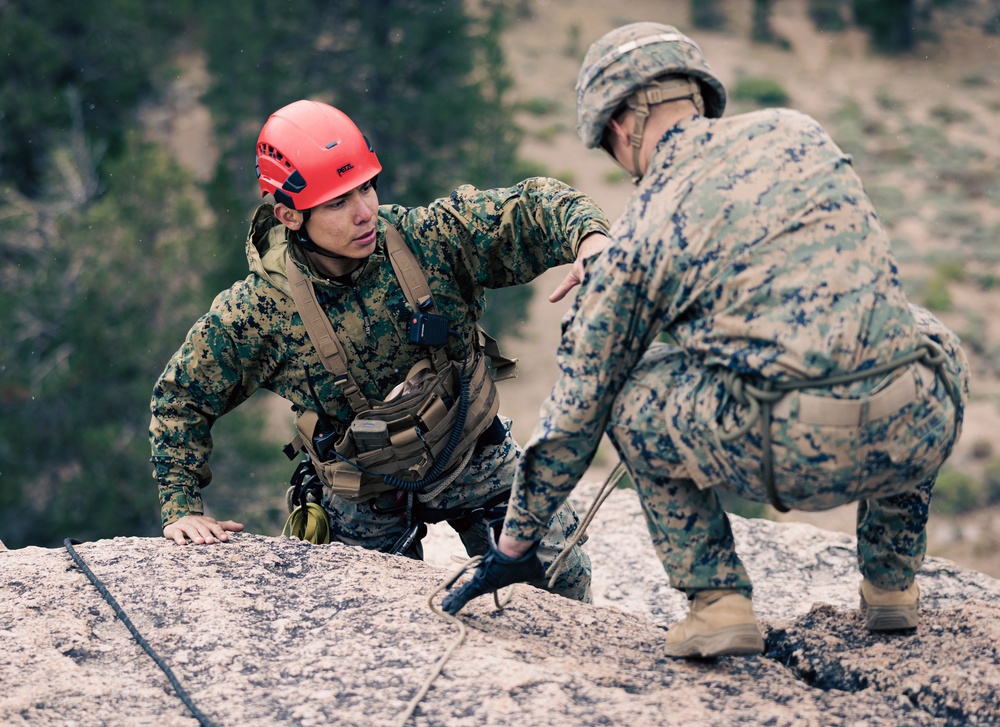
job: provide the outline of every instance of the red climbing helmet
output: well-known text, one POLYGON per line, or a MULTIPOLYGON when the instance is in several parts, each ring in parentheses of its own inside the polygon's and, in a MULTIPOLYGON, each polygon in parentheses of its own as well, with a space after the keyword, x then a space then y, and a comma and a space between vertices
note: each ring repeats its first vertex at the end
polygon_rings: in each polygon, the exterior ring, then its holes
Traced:
POLYGON ((368 140, 346 114, 328 104, 307 100, 299 100, 280 109, 271 115, 260 132, 256 149, 256 170, 262 195, 273 194, 276 201, 298 210, 306 210, 344 194, 377 176, 382 168, 368 140))

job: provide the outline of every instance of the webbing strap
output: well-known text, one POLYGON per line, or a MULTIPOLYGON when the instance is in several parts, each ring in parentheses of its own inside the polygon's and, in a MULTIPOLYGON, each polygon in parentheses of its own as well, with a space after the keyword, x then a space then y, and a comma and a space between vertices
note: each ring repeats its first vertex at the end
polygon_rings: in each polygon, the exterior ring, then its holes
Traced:
POLYGON ((961 406, 960 392, 949 379, 944 368, 947 358, 941 347, 931 339, 925 339, 916 349, 887 363, 864 370, 820 378, 778 381, 763 380, 758 386, 744 380, 736 371, 725 371, 721 378, 729 394, 739 403, 749 407, 744 423, 731 432, 721 430, 717 436, 721 442, 731 442, 745 435, 756 422, 760 424, 762 460, 762 478, 772 505, 778 512, 788 512, 790 508, 784 505, 776 490, 773 473, 773 458, 771 442, 771 424, 774 404, 788 392, 809 388, 826 388, 886 374, 899 368, 919 362, 932 369, 954 403, 957 420, 961 406))
POLYGON ((633 126, 629 136, 632 152, 634 169, 633 182, 637 184, 641 180, 640 163, 640 154, 646 122, 650 114, 650 107, 662 103, 684 99, 691 99, 700 114, 704 114, 704 104, 698 84, 689 77, 678 78, 669 77, 664 79, 654 81, 639 89, 626 99, 627 105, 634 113, 633 126))
MULTIPOLYGON (((434 312, 436 307, 425 276, 413 253, 403 240, 398 230, 392 224, 386 224, 386 247, 390 262, 407 300, 417 312, 434 312)), ((447 357, 443 345, 432 349, 431 355, 436 371, 442 371, 447 362, 447 357)))
POLYGON ((348 369, 346 354, 325 312, 319 305, 312 282, 302 272, 291 257, 290 252, 286 252, 286 273, 291 286, 292 296, 308 334, 325 368, 334 375, 336 382, 356 413, 370 412, 371 407, 348 369))
MULTIPOLYGON (((413 253, 403 240, 397 229, 391 225, 386 225, 386 244, 390 262, 405 294, 407 300, 414 309, 420 311, 432 311, 436 309, 425 277, 413 253)), ((517 377, 517 359, 504 356, 500 350, 499 343, 477 324, 477 343, 490 359, 493 370, 492 378, 495 382, 517 377)), ((436 370, 440 371, 445 362, 444 347, 434 349, 432 353, 436 370)))
POLYGON ((456 526, 467 529, 480 520, 487 519, 496 519, 489 516, 491 510, 500 509, 504 512, 496 513, 496 517, 503 517, 506 510, 506 504, 510 496, 510 489, 505 489, 487 498, 485 502, 477 507, 460 507, 439 509, 427 507, 418 502, 414 509, 414 517, 424 523, 435 524, 446 521, 455 521, 456 526), (502 503, 503 508, 499 507, 502 503))
MULTIPOLYGON (((360 415, 373 409, 350 372, 345 348, 338 338, 327 315, 318 302, 312 282, 303 273, 291 257, 290 248, 286 255, 286 274, 291 285, 292 296, 308 334, 325 368, 335 376, 335 381, 348 399, 353 410, 360 415)), ((416 311, 434 312, 436 308, 426 279, 413 252, 408 248, 398 230, 390 224, 386 224, 386 249, 395 274, 408 302, 416 311)), ((496 340, 477 325, 477 338, 473 343, 486 352, 494 368, 493 380, 502 380, 515 377, 517 360, 503 356, 496 340)), ((431 354, 436 372, 443 371, 448 364, 447 353, 442 345, 432 349, 431 354)))
POLYGON ((408 301, 417 310, 431 310, 434 305, 426 279, 413 253, 405 244, 399 232, 394 226, 386 224, 386 248, 394 271, 408 301))
POLYGON ((703 102, 698 84, 688 76, 682 78, 671 78, 652 82, 641 90, 645 93, 645 101, 650 106, 671 101, 686 99, 691 99, 701 115, 705 112, 703 102))
MULTIPOLYGON (((388 257, 408 302, 416 311, 432 311, 436 309, 426 278, 413 252, 405 243, 398 230, 393 225, 386 225, 386 242, 388 257)), ((499 343, 477 324, 477 343, 490 359, 494 372, 492 377, 495 382, 517 377, 517 359, 504 356, 500 350, 499 343)), ((434 348, 432 354, 436 370, 441 371, 445 361, 444 347, 434 348)))
POLYGON ((489 358, 493 370, 492 375, 493 381, 501 381, 517 377, 517 358, 508 358, 502 354, 498 342, 483 329, 477 325, 477 329, 480 347, 489 358))

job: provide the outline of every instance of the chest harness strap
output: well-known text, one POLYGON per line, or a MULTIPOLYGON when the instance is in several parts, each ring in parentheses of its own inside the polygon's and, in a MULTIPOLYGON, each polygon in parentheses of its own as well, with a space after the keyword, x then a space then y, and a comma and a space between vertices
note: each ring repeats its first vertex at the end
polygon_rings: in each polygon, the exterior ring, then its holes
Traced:
MULTIPOLYGON (((749 408, 744 423, 731 432, 721 431, 718 438, 723 442, 731 442, 745 435, 756 422, 760 423, 762 462, 762 476, 771 505, 779 512, 787 512, 791 509, 781 501, 776 490, 773 472, 773 453, 771 443, 771 429, 773 408, 776 402, 791 391, 809 388, 826 388, 848 384, 860 380, 882 375, 912 364, 922 364, 933 370, 955 404, 956 418, 961 406, 960 395, 955 385, 947 376, 943 367, 947 358, 940 346, 926 338, 922 345, 915 350, 885 364, 864 370, 821 378, 781 381, 764 380, 758 386, 749 382, 737 372, 730 370, 725 371, 721 378, 729 394, 739 403, 749 408)), ((866 411, 868 398, 857 400, 862 412, 866 411)), ((900 406, 912 400, 912 395, 907 401, 902 402, 900 406)))
MULTIPOLYGON (((335 494, 359 501, 389 489, 417 492, 436 482, 457 464, 492 423, 500 407, 494 380, 516 374, 516 360, 501 357, 496 342, 480 330, 476 334, 473 352, 461 363, 449 360, 444 345, 433 346, 427 357, 410 370, 401 394, 383 401, 368 401, 349 369, 346 349, 338 338, 327 315, 318 302, 313 284, 290 257, 286 256, 287 272, 294 300, 308 334, 325 368, 334 375, 334 382, 347 399, 356 415, 348 432, 338 435, 323 434, 329 444, 322 454, 316 450, 317 414, 311 411, 301 414, 297 422, 299 434, 291 445, 293 452, 303 448, 312 458, 321 479, 335 494), (500 376, 490 376, 488 355, 500 376)), ((392 225, 385 226, 387 255, 409 304, 417 311, 430 314, 437 310, 427 282, 413 253, 392 225)))

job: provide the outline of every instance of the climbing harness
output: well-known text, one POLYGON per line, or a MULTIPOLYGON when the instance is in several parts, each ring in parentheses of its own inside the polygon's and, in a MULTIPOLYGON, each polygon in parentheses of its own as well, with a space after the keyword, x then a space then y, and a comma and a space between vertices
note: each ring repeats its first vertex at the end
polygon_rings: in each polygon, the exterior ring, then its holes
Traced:
POLYGON ((388 256, 406 297, 415 312, 411 321, 410 342, 430 346, 430 354, 410 369, 402 385, 384 401, 368 401, 350 372, 345 347, 340 343, 330 321, 317 301, 312 282, 289 256, 285 262, 293 298, 311 340, 321 360, 356 414, 347 431, 340 431, 329 419, 315 394, 310 373, 306 368, 307 381, 316 401, 316 412, 304 412, 297 420, 298 437, 285 449, 291 458, 302 449, 312 458, 319 478, 333 493, 358 502, 384 491, 422 492, 449 475, 480 436, 492 426, 500 406, 494 381, 516 375, 516 360, 502 358, 495 341, 478 328, 471 353, 466 352, 461 363, 448 359, 444 345, 450 335, 458 335, 437 312, 429 287, 416 259, 394 226, 386 225, 386 245, 388 256))
MULTIPOLYGON (((751 384, 734 372, 727 372, 723 379, 728 391, 737 401, 750 409, 747 419, 740 427, 730 432, 723 432, 719 437, 724 441, 732 441, 746 434, 756 422, 760 420, 763 437, 764 478, 772 504, 780 511, 787 511, 775 492, 771 456, 770 427, 774 404, 787 393, 800 389, 836 386, 887 373, 904 366, 915 364, 927 366, 941 381, 957 408, 960 404, 959 392, 945 374, 943 367, 947 359, 940 347, 928 339, 916 350, 886 364, 868 370, 819 379, 778 382, 763 382, 759 387, 751 384)), ((429 595, 428 604, 431 610, 442 619, 455 623, 459 629, 459 635, 439 660, 423 685, 409 704, 399 723, 400 727, 405 725, 448 661, 463 642, 467 634, 467 627, 462 620, 443 611, 435 605, 434 598, 441 592, 449 588, 470 568, 475 566, 482 560, 482 556, 475 556, 464 563, 429 595)), ((546 571, 549 588, 553 586, 569 553, 586 536, 586 531, 600 508, 628 472, 620 460, 606 480, 581 521, 578 529, 546 571)), ((501 610, 510 600, 510 595, 501 603, 498 592, 493 592, 494 602, 501 610)))
POLYGON ((169 667, 139 632, 100 579, 94 574, 74 548, 73 544, 81 544, 78 540, 67 538, 64 542, 64 546, 76 564, 87 576, 93 585, 104 598, 117 616, 130 632, 136 641, 164 673, 170 682, 178 696, 202 727, 213 727, 213 723, 195 706, 189 695, 179 682, 169 667))
POLYGON ((460 465, 431 492, 416 494, 412 492, 405 493, 405 504, 391 508, 379 508, 374 499, 368 504, 373 513, 381 515, 404 513, 404 532, 387 552, 391 554, 405 554, 415 541, 423 540, 427 533, 427 525, 447 521, 456 532, 461 533, 472 527, 481 520, 504 516, 510 491, 504 490, 494 495, 479 507, 437 508, 424 507, 423 503, 431 500, 452 483, 459 473, 465 469, 475 452, 474 448, 470 448, 460 465))
MULTIPOLYGON (((745 435, 755 423, 760 422, 762 461, 762 477, 771 505, 779 512, 790 511, 777 494, 773 471, 773 453, 771 443, 771 424, 775 404, 789 392, 809 388, 827 388, 886 374, 910 364, 923 365, 932 370, 945 388, 958 411, 961 407, 960 395, 953 382, 947 376, 944 367, 947 357, 939 345, 928 339, 915 350, 883 365, 864 370, 821 378, 784 381, 763 381, 758 385, 750 383, 737 372, 729 370, 723 372, 721 378, 729 395, 739 403, 749 408, 744 423, 730 432, 721 431, 718 438, 723 442, 731 442, 745 435)), ((858 407, 859 415, 855 417, 855 421, 868 416, 870 403, 877 395, 855 400, 828 399, 829 405, 842 401, 851 401, 858 407)), ((900 402, 898 408, 912 400, 916 391, 910 391, 910 397, 900 402)))
MULTIPOLYGON (((464 532, 482 520, 503 517, 510 492, 508 488, 495 494, 478 507, 432 508, 422 504, 431 501, 447 488, 468 465, 477 450, 473 447, 467 451, 460 463, 430 491, 417 494, 407 491, 404 504, 389 508, 380 508, 373 497, 369 504, 373 513, 380 515, 405 514, 404 532, 386 552, 390 554, 404 554, 414 542, 427 535, 426 525, 447 521, 456 532, 464 532)), ((293 474, 286 496, 286 503, 289 514, 282 533, 316 544, 326 544, 332 541, 328 515, 322 506, 323 487, 310 456, 306 455, 293 474)))

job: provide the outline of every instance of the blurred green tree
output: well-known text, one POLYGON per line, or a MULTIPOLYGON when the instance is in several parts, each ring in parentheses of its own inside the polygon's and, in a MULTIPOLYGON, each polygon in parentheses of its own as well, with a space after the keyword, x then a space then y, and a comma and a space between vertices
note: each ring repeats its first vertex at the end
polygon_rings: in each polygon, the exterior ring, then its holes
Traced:
POLYGON ((54 148, 63 177, 48 179, 46 199, 34 202, 7 188, 0 203, 0 213, 6 227, 2 241, 3 276, 0 286, 0 327, 7 333, 0 357, 0 529, 8 546, 56 545, 65 537, 89 538, 128 533, 150 534, 158 529, 147 435, 150 385, 204 300, 197 271, 190 268, 198 229, 191 229, 194 206, 188 176, 158 149, 126 133, 119 157, 107 161, 103 194, 88 201, 78 195, 79 179, 87 176, 86 161, 54 148))
POLYGON ((712 30, 720 30, 726 26, 726 13, 723 0, 691 0, 689 9, 692 26, 697 29, 712 30))
MULTIPOLYGON (((406 0, 302 0, 281 4, 224 0, 196 7, 188 0, 108 0, 102 3, 38 2, 0 4, 0 43, 13 51, 0 57, 0 324, 5 332, 0 357, 0 535, 9 547, 58 545, 67 535, 83 539, 160 532, 147 440, 149 394, 157 374, 216 291, 248 273, 242 247, 249 215, 258 199, 252 153, 257 133, 270 112, 300 97, 320 98, 341 106, 370 134, 386 169, 378 190, 386 201, 424 203, 465 181, 486 187, 518 180, 517 135, 505 97, 510 86, 498 40, 509 12, 503 0, 482 0, 477 16, 467 14, 460 0, 429 4, 406 0), (216 84, 206 96, 223 156, 210 182, 200 186, 167 152, 141 140, 137 109, 176 75, 175 52, 192 50, 205 52, 216 84)), ((213 506, 237 517, 252 499, 277 495, 275 471, 286 479, 291 467, 264 434, 264 411, 254 400, 218 428, 213 506)), ((244 518, 251 527, 275 523, 282 513, 266 504, 244 518)))
POLYGON ((510 85, 498 43, 509 12, 501 0, 484 1, 482 17, 467 15, 460 0, 425 3, 414 0, 346 0, 333 4, 319 0, 302 0, 292 5, 221 0, 205 6, 198 19, 200 45, 207 51, 214 84, 204 101, 210 105, 231 177, 247 200, 257 197, 252 154, 258 132, 271 112, 300 98, 316 98, 345 110, 371 140, 385 169, 378 183, 381 199, 402 204, 422 204, 464 182, 488 186, 514 182, 518 136, 504 97, 510 85))
POLYGON ((857 25, 869 31, 874 49, 887 54, 896 54, 911 51, 914 47, 916 36, 915 32, 920 22, 918 16, 918 6, 916 0, 853 0, 853 9, 854 19, 857 25))
POLYGON ((847 26, 846 16, 847 0, 808 0, 808 14, 817 29, 823 32, 838 32, 844 30, 847 26))
POLYGON ((0 74, 0 177, 21 193, 33 198, 43 191, 42 180, 52 146, 60 143, 73 124, 71 113, 76 109, 64 99, 68 89, 78 94, 83 124, 92 139, 99 139, 109 147, 111 157, 122 152, 123 131, 132 124, 137 103, 150 88, 154 77, 167 71, 170 56, 164 52, 183 29, 193 4, 188 0, 103 0, 99 2, 65 2, 61 0, 34 0, 30 2, 2 2, 0 10, 0 74))
POLYGON ((751 24, 751 39, 760 43, 776 43, 776 37, 771 25, 771 0, 753 0, 753 6, 751 24))

